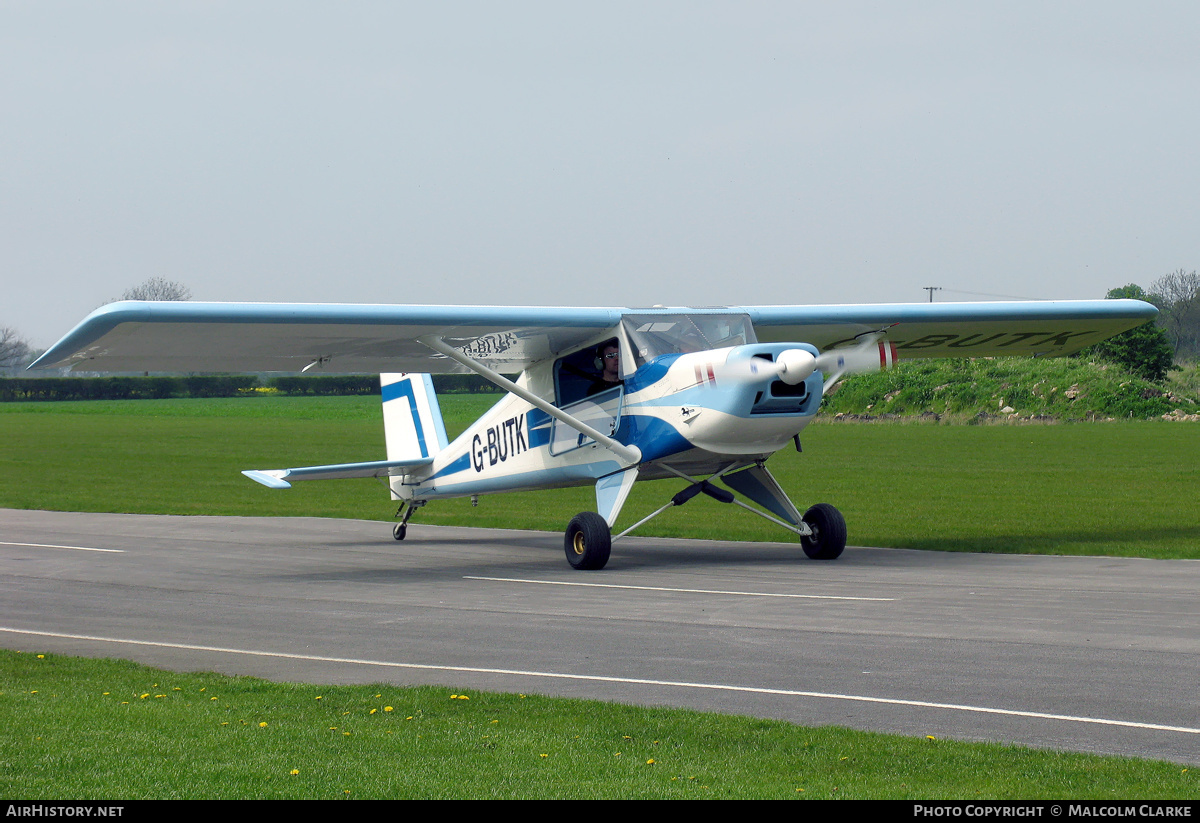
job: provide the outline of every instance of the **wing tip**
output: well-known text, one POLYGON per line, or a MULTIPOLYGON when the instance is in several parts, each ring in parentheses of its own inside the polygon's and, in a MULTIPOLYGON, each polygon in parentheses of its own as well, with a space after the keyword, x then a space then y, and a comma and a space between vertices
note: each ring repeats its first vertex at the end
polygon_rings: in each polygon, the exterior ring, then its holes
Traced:
POLYGON ((260 484, 275 489, 287 489, 291 488, 291 484, 282 479, 287 475, 287 470, 279 471, 243 470, 242 474, 260 484))

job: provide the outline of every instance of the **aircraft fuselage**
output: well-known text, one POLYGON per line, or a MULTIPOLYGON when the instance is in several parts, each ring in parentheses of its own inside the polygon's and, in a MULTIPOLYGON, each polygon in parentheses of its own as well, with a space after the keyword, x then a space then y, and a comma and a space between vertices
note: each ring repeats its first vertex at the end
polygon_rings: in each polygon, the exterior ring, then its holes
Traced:
MULTIPOLYGON (((712 473, 733 462, 750 462, 765 458, 786 445, 811 421, 820 404, 822 377, 818 371, 796 386, 788 386, 772 376, 758 374, 758 368, 785 349, 807 347, 796 344, 752 344, 708 351, 660 356, 641 366, 619 386, 560 408, 641 453, 642 479, 673 476, 663 465, 688 474, 712 473)), ((594 483, 597 479, 631 467, 607 448, 514 395, 506 395, 423 468, 390 482, 394 498, 406 500, 473 495, 506 490, 547 488, 594 483)), ((525 384, 550 385, 536 370, 553 368, 549 363, 535 365, 521 378, 525 384)))

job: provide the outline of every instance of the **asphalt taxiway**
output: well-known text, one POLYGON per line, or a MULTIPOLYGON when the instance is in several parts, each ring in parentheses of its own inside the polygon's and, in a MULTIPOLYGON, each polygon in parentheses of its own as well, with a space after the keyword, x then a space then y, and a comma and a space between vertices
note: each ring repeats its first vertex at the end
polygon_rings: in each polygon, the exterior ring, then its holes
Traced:
POLYGON ((602 572, 575 572, 565 564, 561 534, 412 525, 404 543, 392 541, 388 523, 346 520, 144 516, 0 510, 0 643, 9 648, 123 658, 178 670, 206 670, 317 683, 384 682, 577 696, 650 705, 666 705, 890 732, 1158 758, 1200 765, 1200 561, 987 555, 850 547, 837 562, 807 561, 796 545, 628 538, 615 543, 611 563, 602 572))

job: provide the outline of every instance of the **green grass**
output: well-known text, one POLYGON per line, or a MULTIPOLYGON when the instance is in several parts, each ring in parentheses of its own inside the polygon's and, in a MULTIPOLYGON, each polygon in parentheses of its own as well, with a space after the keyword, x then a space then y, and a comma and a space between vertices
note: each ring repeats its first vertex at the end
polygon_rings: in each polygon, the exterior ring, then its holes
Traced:
MULTIPOLYGON (((845 512, 852 544, 946 550, 1200 558, 1200 508, 1193 505, 1200 474, 1200 425, 1154 421, 1119 421, 1100 424, 960 426, 900 424, 851 425, 819 421, 803 433, 804 454, 785 449, 768 465, 802 508, 814 502, 832 502, 845 512)), ((241 470, 382 459, 383 437, 378 401, 370 398, 277 398, 0 404, 0 506, 52 510, 279 516, 311 515, 388 520, 396 510, 383 485, 373 479, 300 483, 288 491, 269 490, 242 477, 241 470)), ((435 501, 418 513, 414 523, 561 530, 575 513, 595 507, 592 489, 580 488, 484 496, 474 509, 466 499, 435 501)), ((790 535, 772 524, 701 496, 638 530, 645 535, 763 541, 792 540, 790 535)), ((664 503, 682 484, 663 480, 636 486, 617 526, 630 524, 664 503)), ((461 395, 442 398, 447 427, 454 434, 476 418, 495 398, 461 395)))
POLYGON ((0 796, 25 799, 254 798, 679 798, 1121 799, 1200 799, 1199 772, 1168 763, 866 733, 838 728, 808 729, 779 721, 435 687, 290 685, 216 675, 165 672, 130 663, 0 651, 0 796))

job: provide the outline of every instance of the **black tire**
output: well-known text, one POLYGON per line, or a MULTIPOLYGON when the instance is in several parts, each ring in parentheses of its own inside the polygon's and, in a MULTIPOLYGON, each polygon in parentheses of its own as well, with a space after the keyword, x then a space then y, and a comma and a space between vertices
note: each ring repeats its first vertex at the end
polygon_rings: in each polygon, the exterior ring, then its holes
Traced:
POLYGON ((605 519, 595 512, 582 512, 572 519, 565 533, 564 547, 567 559, 571 566, 578 570, 598 570, 604 568, 609 559, 611 548, 611 532, 605 519))
POLYGON ((813 536, 803 537, 801 542, 805 553, 810 559, 827 560, 835 559, 841 555, 846 545, 847 535, 846 523, 840 511, 830 504, 821 503, 813 506, 806 511, 802 519, 813 531, 813 536))
POLYGON ((397 523, 393 529, 393 536, 395 540, 400 541, 405 540, 407 524, 403 523, 397 523))

